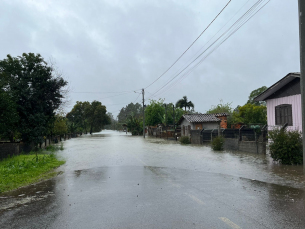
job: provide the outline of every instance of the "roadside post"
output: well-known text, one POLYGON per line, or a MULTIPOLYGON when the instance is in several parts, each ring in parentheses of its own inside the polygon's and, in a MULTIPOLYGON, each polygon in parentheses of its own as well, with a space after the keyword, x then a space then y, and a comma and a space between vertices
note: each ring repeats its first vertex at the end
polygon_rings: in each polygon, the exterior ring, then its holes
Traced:
POLYGON ((305 171, 305 135, 304 137, 305 129, 305 77, 305 27, 305 1, 303 0, 298 0, 299 6, 299 30, 300 50, 300 71, 301 75, 300 80, 301 84, 301 93, 302 113, 302 133, 303 153, 303 167, 305 171))

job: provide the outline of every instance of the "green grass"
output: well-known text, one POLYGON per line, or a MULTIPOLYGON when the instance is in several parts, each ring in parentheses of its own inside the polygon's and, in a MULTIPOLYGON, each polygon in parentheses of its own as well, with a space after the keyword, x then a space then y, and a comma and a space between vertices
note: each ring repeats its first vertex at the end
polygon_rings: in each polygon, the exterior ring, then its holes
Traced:
POLYGON ((9 158, 0 161, 0 193, 16 189, 20 187, 24 186, 43 180, 50 178, 56 175, 56 172, 53 170, 66 162, 57 159, 54 153, 54 147, 50 147, 49 152, 43 151, 38 152, 36 158, 36 151, 29 154, 16 156, 9 158))

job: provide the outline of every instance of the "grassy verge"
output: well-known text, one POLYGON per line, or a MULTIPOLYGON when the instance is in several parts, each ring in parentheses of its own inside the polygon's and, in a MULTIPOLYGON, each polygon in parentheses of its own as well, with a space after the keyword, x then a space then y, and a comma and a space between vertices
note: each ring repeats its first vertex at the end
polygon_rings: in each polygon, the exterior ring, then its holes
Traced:
POLYGON ((29 154, 20 155, 5 159, 2 161, 0 161, 0 193, 8 191, 40 181, 46 179, 50 178, 56 175, 56 172, 52 171, 56 168, 65 163, 65 161, 58 160, 55 155, 55 151, 62 148, 58 148, 53 146, 49 146, 46 150, 38 152, 36 157, 36 152, 32 152, 29 154))

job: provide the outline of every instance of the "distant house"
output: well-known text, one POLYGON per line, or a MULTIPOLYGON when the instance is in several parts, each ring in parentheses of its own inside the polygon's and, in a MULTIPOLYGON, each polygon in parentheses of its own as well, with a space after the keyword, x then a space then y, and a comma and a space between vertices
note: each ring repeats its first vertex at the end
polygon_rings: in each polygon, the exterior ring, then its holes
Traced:
POLYGON ((266 101, 267 109, 267 122, 270 130, 275 126, 281 126, 288 122, 288 129, 293 130, 302 130, 302 121, 301 102, 300 79, 300 73, 289 73, 283 78, 274 84, 265 91, 259 95, 253 100, 258 101, 266 101))
POLYGON ((215 129, 219 128, 218 127, 219 124, 221 128, 227 129, 227 118, 228 114, 224 113, 219 113, 217 114, 186 114, 182 116, 179 120, 177 124, 181 126, 181 136, 189 136, 190 134, 190 130, 215 129))

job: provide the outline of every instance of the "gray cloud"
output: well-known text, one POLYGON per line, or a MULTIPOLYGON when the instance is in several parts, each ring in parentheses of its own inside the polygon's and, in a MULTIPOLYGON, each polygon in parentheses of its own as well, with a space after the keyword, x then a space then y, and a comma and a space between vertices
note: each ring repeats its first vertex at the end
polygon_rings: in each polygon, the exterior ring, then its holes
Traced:
MULTIPOLYGON (((0 47, 0 58, 4 59, 8 53, 14 56, 27 52, 39 53, 47 60, 51 57, 56 60, 57 66, 69 81, 71 90, 70 95, 72 103, 65 109, 69 111, 76 101, 91 101, 97 99, 107 106, 107 111, 116 112, 123 106, 135 101, 138 95, 133 91, 147 86, 163 73, 184 51, 213 19, 227 2, 227 0, 206 1, 162 0, 152 1, 84 1, 80 0, 62 1, 31 1, 22 0, 16 1, 4 0, 0 9, 0 29, 2 33, 0 47), (121 95, 105 92, 121 92, 130 90, 130 93, 121 95), (73 93, 90 91, 99 93, 73 93)), ((289 72, 299 71, 298 1, 282 0, 272 1, 222 45, 209 56, 195 69, 181 81, 177 82, 170 90, 161 90, 153 99, 164 98, 168 102, 175 102, 186 94, 194 103, 197 111, 204 112, 221 99, 225 102, 232 102, 232 106, 243 105, 251 91, 259 87, 271 85, 289 72)), ((191 60, 196 57, 198 52, 207 42, 248 0, 233 1, 207 31, 171 70, 147 90, 146 96, 149 97, 160 88, 191 60)), ((249 4, 240 12, 245 12, 249 4)), ((256 0, 249 0, 253 4, 256 0)))

